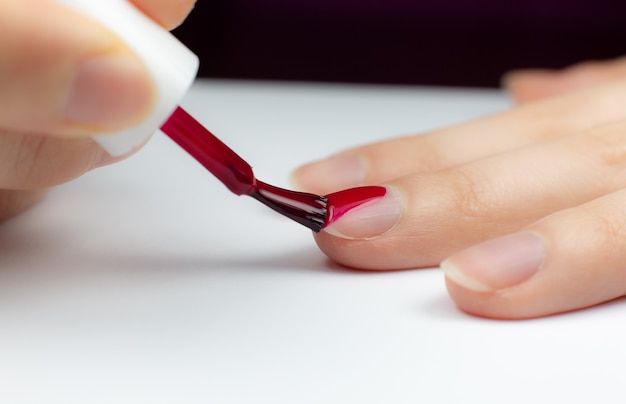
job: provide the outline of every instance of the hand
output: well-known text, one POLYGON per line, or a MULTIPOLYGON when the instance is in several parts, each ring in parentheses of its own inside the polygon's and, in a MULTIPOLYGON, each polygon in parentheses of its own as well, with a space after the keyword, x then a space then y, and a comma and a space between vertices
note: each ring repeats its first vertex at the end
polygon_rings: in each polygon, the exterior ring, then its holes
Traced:
POLYGON ((509 111, 458 126, 421 135, 395 139, 347 150, 327 159, 304 166, 295 172, 294 181, 303 189, 320 194, 367 184, 384 184, 388 193, 376 202, 354 209, 315 236, 319 247, 332 259, 346 266, 374 270, 419 268, 442 265, 450 295, 461 309, 477 315, 498 318, 524 318, 542 316, 586 307, 623 296, 626 290, 626 107, 626 62, 620 60, 607 64, 589 65, 559 73, 524 72, 510 77, 508 84, 522 105, 509 111), (580 73, 588 79, 575 80, 580 73), (612 74, 617 66, 622 74, 612 74), (550 97, 537 101, 527 102, 544 96, 550 97), (538 94, 541 88, 552 90, 538 94))
MULTIPOLYGON (((99 25, 63 7, 46 0, 0 0, 0 107, 0 222, 26 208, 44 193, 46 189, 74 178, 94 168, 117 161, 91 140, 89 135, 99 132, 114 131, 140 121, 149 111, 154 100, 154 88, 141 61, 111 33, 99 25)), ((173 28, 181 22, 193 6, 194 0, 134 0, 138 7, 166 28, 173 28)))

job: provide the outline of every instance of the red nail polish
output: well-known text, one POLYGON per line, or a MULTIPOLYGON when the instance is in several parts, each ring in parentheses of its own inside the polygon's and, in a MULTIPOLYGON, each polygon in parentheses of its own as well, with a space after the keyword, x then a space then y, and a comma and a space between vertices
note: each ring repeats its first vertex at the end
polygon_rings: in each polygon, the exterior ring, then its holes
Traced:
POLYGON ((330 194, 326 196, 328 200, 327 208, 328 210, 325 227, 331 224, 353 209, 369 202, 377 200, 385 196, 387 192, 386 187, 376 186, 367 186, 365 187, 361 187, 353 188, 330 194))

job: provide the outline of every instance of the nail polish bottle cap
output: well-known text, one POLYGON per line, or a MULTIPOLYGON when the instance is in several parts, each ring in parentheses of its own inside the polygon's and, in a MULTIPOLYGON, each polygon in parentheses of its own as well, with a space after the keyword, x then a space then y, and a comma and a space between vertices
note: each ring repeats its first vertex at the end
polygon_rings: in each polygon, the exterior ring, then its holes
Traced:
POLYGON ((199 63, 198 58, 175 37, 140 11, 127 0, 51 0, 68 7, 104 25, 119 37, 143 62, 150 74, 158 95, 152 113, 138 125, 116 133, 95 135, 94 139, 108 152, 114 156, 126 154, 144 143, 171 115, 195 79, 199 63))

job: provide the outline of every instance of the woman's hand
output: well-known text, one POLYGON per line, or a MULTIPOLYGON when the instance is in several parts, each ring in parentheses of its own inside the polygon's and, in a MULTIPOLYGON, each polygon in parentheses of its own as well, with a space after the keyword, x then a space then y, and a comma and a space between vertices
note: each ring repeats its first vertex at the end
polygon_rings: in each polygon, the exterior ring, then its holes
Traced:
MULTIPOLYGON (((88 137, 97 132, 115 131, 140 121, 150 110, 154 100, 154 88, 141 61, 107 29, 61 6, 46 0, 0 0, 0 155, 0 222, 26 208, 44 193, 46 189, 74 178, 94 168, 116 161, 88 137)), ((179 24, 193 7, 194 0, 135 0, 135 5, 169 30, 179 24)))
POLYGON ((623 59, 609 64, 587 65, 560 73, 520 73, 507 79, 511 90, 522 105, 504 113, 432 133, 390 140, 353 149, 302 167, 294 175, 294 182, 310 192, 325 193, 362 185, 382 184, 389 190, 382 199, 349 212, 315 237, 318 245, 332 259, 350 267, 381 270, 442 266, 449 292, 461 309, 478 315, 499 318, 523 318, 541 316, 582 308, 623 296, 626 291, 626 106, 626 72, 623 59), (593 80, 572 80, 578 74, 594 76, 593 80), (621 68, 621 74, 614 74, 614 67, 621 68), (536 74, 552 76, 538 79, 536 74))

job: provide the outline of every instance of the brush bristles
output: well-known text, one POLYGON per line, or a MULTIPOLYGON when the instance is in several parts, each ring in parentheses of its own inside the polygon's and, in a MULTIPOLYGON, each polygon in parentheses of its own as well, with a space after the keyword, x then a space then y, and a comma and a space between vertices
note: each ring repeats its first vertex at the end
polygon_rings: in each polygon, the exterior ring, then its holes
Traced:
POLYGON ((259 181, 258 180, 256 189, 252 192, 249 195, 279 213, 303 225, 318 233, 325 226, 327 218, 327 200, 325 197, 313 194, 287 190, 269 185, 259 181))

